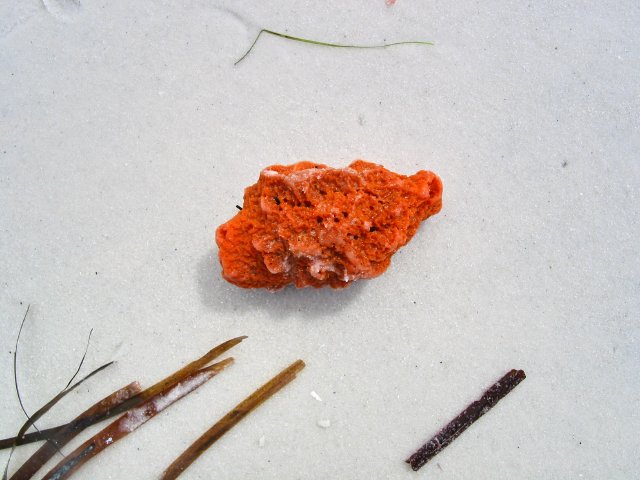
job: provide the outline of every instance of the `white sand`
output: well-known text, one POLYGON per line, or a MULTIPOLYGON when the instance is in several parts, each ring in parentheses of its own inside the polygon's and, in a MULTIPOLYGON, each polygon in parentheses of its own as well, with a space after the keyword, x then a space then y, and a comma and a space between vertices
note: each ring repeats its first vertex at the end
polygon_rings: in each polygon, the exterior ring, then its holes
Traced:
MULTIPOLYGON (((137 378, 147 387, 223 340, 245 333, 250 337, 232 351, 236 364, 79 470, 76 479, 156 478, 185 447, 250 392, 298 357, 308 364, 298 378, 228 434, 186 472, 184 479, 311 479, 418 478, 402 460, 510 368, 524 368, 529 378, 420 472, 419 478, 634 478, 639 470, 640 199, 640 11, 637 1, 607 2, 423 2, 399 0, 390 8, 381 0, 311 2, 149 1, 4 0, 0 6, 0 435, 14 434, 24 419, 13 390, 12 347, 27 303, 32 304, 19 355, 19 379, 27 410, 33 412, 65 385, 78 363, 90 328, 95 328, 84 372, 118 355, 118 363, 71 394, 39 424, 45 427, 70 418, 106 394, 137 378), (438 173, 444 181, 444 207, 395 258, 386 275, 342 291, 244 291, 222 281, 216 257, 214 228, 234 215, 244 191, 267 165, 307 159, 342 167, 359 157, 407 174, 426 167, 438 173), (328 49, 266 36, 240 65, 233 66, 262 26, 316 39, 367 44, 412 39, 434 40, 435 47, 404 46, 383 50, 328 49), (330 429, 317 428, 318 418, 332 418, 330 429), (322 404, 308 394, 321 386, 322 404), (265 435, 270 448, 260 448, 255 439, 265 435)), ((33 449, 23 448, 13 458, 22 462, 33 449)))

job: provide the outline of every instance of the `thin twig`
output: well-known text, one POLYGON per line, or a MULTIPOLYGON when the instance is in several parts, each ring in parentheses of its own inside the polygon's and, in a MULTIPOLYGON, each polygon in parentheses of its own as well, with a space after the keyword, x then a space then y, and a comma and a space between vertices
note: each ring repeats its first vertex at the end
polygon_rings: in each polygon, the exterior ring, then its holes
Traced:
MULTIPOLYGON (((159 392, 176 383, 207 364, 233 347, 248 337, 240 336, 227 341, 215 347, 198 359, 190 363, 176 372, 123 403, 115 408, 83 420, 85 427, 119 414, 142 403, 159 392)), ((37 441, 45 440, 71 425, 65 424, 57 427, 42 430, 42 436, 36 432, 6 439, 0 440, 0 449, 7 448, 37 441)))
POLYGON ((28 480, 55 454, 57 449, 63 447, 87 426, 83 420, 103 411, 112 409, 141 391, 141 388, 138 382, 134 382, 111 394, 92 406, 69 423, 69 427, 59 432, 42 445, 13 475, 9 480, 28 480), (73 428, 77 425, 81 425, 81 428, 73 428))
POLYGON ((305 365, 302 360, 298 360, 292 364, 253 393, 234 408, 202 435, 169 466, 162 475, 161 480, 172 480, 176 478, 187 468, 208 448, 253 410, 294 379, 299 371, 303 369, 305 365))
POLYGON ((206 382, 233 362, 233 358, 228 358, 220 362, 192 373, 183 380, 167 388, 136 408, 131 410, 99 432, 76 449, 44 476, 42 480, 63 480, 71 475, 85 463, 111 445, 135 430, 169 406, 206 382))
POLYGON ((262 33, 267 33, 282 38, 295 41, 317 45, 340 48, 361 49, 376 49, 385 48, 398 45, 414 44, 415 45, 425 45, 434 46, 433 42, 425 41, 405 41, 373 45, 353 45, 324 42, 297 37, 266 29, 261 29, 249 48, 234 64, 235 65, 239 64, 252 50, 256 44, 262 33))
POLYGON ((471 404, 438 433, 406 460, 414 471, 418 470, 431 459, 452 442, 470 426, 493 407, 522 381, 526 378, 524 371, 513 369, 506 374, 483 394, 481 398, 471 404))

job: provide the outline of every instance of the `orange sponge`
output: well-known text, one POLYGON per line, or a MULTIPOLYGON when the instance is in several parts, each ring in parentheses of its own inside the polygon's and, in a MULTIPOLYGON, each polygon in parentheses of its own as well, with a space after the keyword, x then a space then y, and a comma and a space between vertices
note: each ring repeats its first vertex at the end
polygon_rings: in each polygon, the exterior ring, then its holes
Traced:
POLYGON ((411 176, 399 175, 373 163, 357 160, 346 168, 336 169, 305 161, 289 166, 274 165, 263 170, 257 183, 245 189, 243 209, 232 219, 218 228, 216 233, 223 278, 243 288, 263 288, 277 290, 291 283, 298 287, 306 286, 344 288, 357 279, 376 277, 385 271, 393 254, 411 239, 421 222, 441 209, 442 183, 438 176, 429 171, 420 171, 411 176))

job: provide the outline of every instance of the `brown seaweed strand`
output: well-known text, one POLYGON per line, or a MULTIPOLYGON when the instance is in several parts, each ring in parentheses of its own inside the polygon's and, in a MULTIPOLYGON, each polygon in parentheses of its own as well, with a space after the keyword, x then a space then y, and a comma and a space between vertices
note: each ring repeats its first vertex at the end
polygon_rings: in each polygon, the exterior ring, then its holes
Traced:
POLYGON ((113 360, 101 366, 89 373, 89 374, 73 385, 64 390, 59 393, 31 416, 29 420, 23 424, 16 437, 20 438, 31 425, 45 414, 57 403, 65 396, 91 377, 114 363, 113 360))
POLYGON ((44 476, 42 480, 62 480, 67 478, 88 461, 111 445, 135 430, 169 406, 206 382, 233 362, 233 358, 228 358, 223 361, 209 367, 204 368, 189 375, 183 380, 167 388, 139 406, 131 410, 99 432, 76 449, 44 476))
POLYGON ((524 371, 512 369, 486 391, 480 399, 471 404, 438 433, 406 460, 414 471, 418 470, 447 446, 461 434, 470 426, 493 407, 522 381, 526 378, 524 371))
POLYGON ((10 461, 13 453, 17 445, 17 440, 22 438, 27 429, 31 427, 33 423, 40 419, 44 415, 57 403, 65 396, 91 377, 114 363, 113 361, 99 367, 91 372, 73 385, 64 390, 59 393, 51 400, 32 415, 23 425, 16 436, 11 448, 5 469, 3 475, 3 480, 7 480, 10 461))
POLYGON ((244 340, 248 336, 240 336, 227 341, 215 347, 201 357, 185 366, 171 375, 145 390, 141 395, 145 396, 149 398, 152 396, 192 374, 206 365, 244 340))
MULTIPOLYGON (((92 419, 90 425, 105 419, 118 415, 145 402, 171 387, 182 381, 202 368, 213 360, 244 340, 247 336, 241 336, 227 341, 213 348, 204 355, 196 360, 191 362, 177 371, 114 408, 99 415, 92 419)), ((222 371, 233 359, 226 359, 211 366, 214 370, 222 371)))
POLYGON ((163 480, 172 480, 176 478, 186 469, 208 448, 253 410, 293 380, 300 371, 306 366, 302 360, 298 360, 288 367, 266 383, 235 407, 201 436, 189 447, 166 469, 161 478, 163 480))
POLYGON ((5 438, 0 440, 0 450, 11 448, 14 446, 19 446, 23 445, 48 439, 64 428, 66 425, 61 426, 41 429, 36 432, 26 433, 19 439, 16 437, 5 438))
MULTIPOLYGON (((191 362, 177 371, 119 405, 112 409, 97 415, 93 418, 89 418, 90 425, 111 417, 118 415, 147 401, 153 397, 182 381, 202 368, 213 360, 244 340, 247 336, 240 336, 227 341, 213 348, 204 355, 196 360, 191 362)), ((226 359, 211 366, 214 370, 222 371, 232 359, 226 359)))
MULTIPOLYGON (((107 410, 103 412, 97 412, 95 416, 89 417, 83 420, 84 427, 90 426, 103 420, 117 415, 144 402, 161 391, 183 379, 190 374, 194 372, 247 338, 246 336, 240 336, 227 341, 217 346, 198 359, 194 361, 152 386, 113 409, 107 410)), ((14 437, 0 440, 0 449, 8 448, 38 441, 47 439, 51 437, 61 430, 67 428, 70 424, 65 424, 59 426, 41 430, 41 433, 35 432, 14 437)))
POLYGON ((74 428, 75 425, 82 425, 82 420, 92 416, 100 412, 111 409, 125 401, 142 390, 138 382, 132 382, 132 383, 116 391, 92 406, 68 424, 68 427, 60 431, 41 446, 13 475, 9 480, 26 480, 32 478, 43 465, 55 454, 57 450, 65 445, 86 427, 84 424, 81 428, 74 428))
MULTIPOLYGON (((29 421, 30 417, 25 408, 22 400, 18 383, 17 366, 17 357, 20 337, 30 309, 30 304, 29 304, 22 320, 17 337, 13 357, 13 364, 14 382, 16 393, 20 406, 29 421)), ((82 357, 74 373, 68 382, 62 390, 63 391, 67 389, 75 379, 79 373, 85 361, 88 350, 93 329, 91 329, 89 333, 84 352, 82 357)), ((38 426, 34 422, 32 426, 34 427, 37 433, 42 434, 42 433, 38 426)), ((63 455, 55 443, 51 446, 62 455, 63 455)))

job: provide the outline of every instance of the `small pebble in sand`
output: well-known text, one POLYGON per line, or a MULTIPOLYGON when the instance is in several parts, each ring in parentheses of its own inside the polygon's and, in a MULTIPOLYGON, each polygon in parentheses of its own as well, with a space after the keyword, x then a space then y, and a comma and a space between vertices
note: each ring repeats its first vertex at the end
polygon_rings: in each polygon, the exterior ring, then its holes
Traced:
POLYGON ((317 421, 317 425, 325 429, 330 427, 331 425, 331 423, 329 419, 322 419, 317 421))

